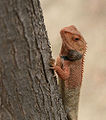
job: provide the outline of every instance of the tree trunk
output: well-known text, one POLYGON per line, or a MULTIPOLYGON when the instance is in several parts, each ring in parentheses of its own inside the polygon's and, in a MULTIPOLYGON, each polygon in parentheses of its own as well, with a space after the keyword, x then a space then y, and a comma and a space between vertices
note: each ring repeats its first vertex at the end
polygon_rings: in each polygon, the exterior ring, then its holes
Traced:
POLYGON ((67 120, 67 118, 63 108, 62 101, 57 89, 56 78, 52 75, 54 75, 53 71, 49 69, 49 61, 51 57, 51 53, 47 35, 45 28, 42 12, 40 5, 39 0, 1 0, 0 3, 0 120, 67 120))

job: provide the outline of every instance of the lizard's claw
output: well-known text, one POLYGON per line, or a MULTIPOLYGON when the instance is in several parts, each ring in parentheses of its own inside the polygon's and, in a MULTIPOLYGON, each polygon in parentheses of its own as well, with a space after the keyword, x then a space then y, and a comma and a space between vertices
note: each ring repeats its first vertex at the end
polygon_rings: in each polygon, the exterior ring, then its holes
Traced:
POLYGON ((55 59, 51 58, 49 62, 49 64, 51 67, 51 68, 55 66, 55 59))
POLYGON ((54 70, 55 68, 55 59, 51 58, 49 63, 50 67, 50 69, 54 70))
POLYGON ((49 68, 54 70, 54 67, 49 67, 49 68))

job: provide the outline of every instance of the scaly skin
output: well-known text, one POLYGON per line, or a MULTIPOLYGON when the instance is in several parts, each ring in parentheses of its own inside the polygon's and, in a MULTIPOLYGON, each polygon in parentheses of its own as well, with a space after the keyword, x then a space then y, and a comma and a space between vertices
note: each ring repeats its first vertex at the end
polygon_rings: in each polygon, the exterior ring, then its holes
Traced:
POLYGON ((71 120, 77 120, 78 112, 78 107, 80 91, 82 81, 83 67, 84 56, 86 51, 86 43, 84 39, 80 33, 76 28, 75 26, 71 25, 71 26, 63 28, 60 32, 62 39, 62 47, 58 59, 57 57, 56 66, 54 62, 52 62, 52 70, 53 68, 56 72, 59 78, 59 83, 61 94, 62 94, 63 102, 65 109, 68 115, 68 119, 71 120))

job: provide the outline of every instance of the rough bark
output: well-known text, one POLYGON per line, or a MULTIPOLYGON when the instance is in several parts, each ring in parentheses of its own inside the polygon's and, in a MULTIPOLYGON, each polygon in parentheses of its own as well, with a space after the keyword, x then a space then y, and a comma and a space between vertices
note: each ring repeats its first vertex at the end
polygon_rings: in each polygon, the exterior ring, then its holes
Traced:
POLYGON ((0 3, 0 120, 67 120, 66 115, 63 108, 62 101, 58 92, 58 90, 55 77, 53 77, 53 73, 54 72, 49 69, 49 60, 51 57, 51 53, 47 35, 45 28, 42 12, 40 5, 39 0, 1 0, 0 3))

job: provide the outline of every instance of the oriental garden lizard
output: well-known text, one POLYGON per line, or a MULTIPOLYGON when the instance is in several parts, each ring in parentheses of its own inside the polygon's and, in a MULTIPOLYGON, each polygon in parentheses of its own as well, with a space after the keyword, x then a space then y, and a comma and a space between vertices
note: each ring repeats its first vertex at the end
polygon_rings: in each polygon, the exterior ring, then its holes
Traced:
POLYGON ((52 58, 50 63, 51 65, 51 69, 55 70, 59 78, 59 84, 62 97, 64 107, 68 116, 68 120, 77 120, 78 114, 78 110, 79 98, 81 85, 82 81, 83 71, 84 58, 86 50, 86 42, 80 33, 74 25, 71 25, 71 26, 63 28, 60 32, 60 33, 62 40, 62 45, 60 53, 58 57, 57 56, 56 65, 55 62, 52 58))

